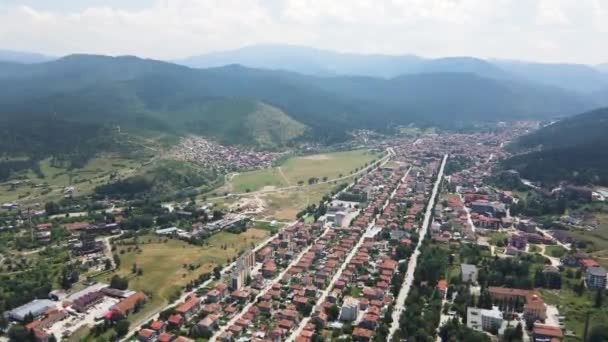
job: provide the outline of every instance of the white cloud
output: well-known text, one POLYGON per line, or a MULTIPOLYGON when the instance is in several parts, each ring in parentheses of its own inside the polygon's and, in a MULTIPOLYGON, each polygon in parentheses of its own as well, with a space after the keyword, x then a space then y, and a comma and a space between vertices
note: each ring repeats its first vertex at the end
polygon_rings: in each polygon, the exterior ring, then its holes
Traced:
POLYGON ((80 7, 71 11, 63 9, 45 9, 22 5, 0 6, 0 47, 14 49, 38 51, 59 55, 76 52, 115 54, 133 54, 150 57, 168 59, 251 44, 274 42, 306 45, 350 51, 400 53, 414 53, 432 56, 458 55, 592 63, 608 61, 608 47, 598 42, 605 40, 608 29, 608 6, 604 0, 323 0, 155 0, 151 5, 137 9, 103 6, 80 7))

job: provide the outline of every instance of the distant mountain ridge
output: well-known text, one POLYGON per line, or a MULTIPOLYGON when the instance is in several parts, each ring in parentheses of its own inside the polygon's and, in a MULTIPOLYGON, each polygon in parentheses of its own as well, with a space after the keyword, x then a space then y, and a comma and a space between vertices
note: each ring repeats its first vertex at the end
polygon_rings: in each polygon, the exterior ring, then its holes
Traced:
POLYGON ((0 62, 11 62, 29 64, 46 62, 55 59, 55 57, 52 57, 38 53, 9 50, 0 49, 0 62))
MULTIPOLYGON (((428 66, 433 72, 411 74, 389 79, 357 76, 312 76, 287 71, 256 69, 235 65, 204 69, 195 69, 175 64, 130 56, 112 57, 92 55, 72 55, 49 62, 33 64, 0 63, 0 125, 6 132, 0 139, 0 155, 20 153, 25 154, 48 152, 68 133, 77 143, 73 148, 86 145, 87 138, 99 144, 98 134, 107 136, 107 129, 116 126, 132 130, 149 130, 178 135, 197 134, 209 136, 225 144, 239 144, 264 148, 282 147, 300 138, 328 143, 343 141, 350 130, 362 128, 391 132, 396 126, 411 124, 455 128, 478 122, 507 121, 528 118, 549 119, 598 107, 597 99, 560 89, 516 80, 483 77, 473 72, 436 72, 435 65, 428 66), (57 127, 53 132, 44 127, 57 127)), ((447 64, 460 64, 464 61, 449 60, 436 63, 442 68, 447 64)), ((62 153, 69 153, 70 143, 62 142, 62 153)))
POLYGON ((608 86, 608 76, 601 71, 605 67, 594 68, 590 66, 577 64, 557 64, 496 60, 488 60, 472 57, 451 57, 431 59, 412 55, 392 55, 343 53, 326 50, 290 45, 266 44, 249 46, 233 50, 205 54, 175 61, 176 63, 196 68, 220 67, 229 64, 239 64, 247 67, 289 71, 318 76, 362 76, 390 78, 411 74, 434 72, 471 72, 483 77, 502 79, 514 79, 542 84, 585 93, 596 92, 608 86))

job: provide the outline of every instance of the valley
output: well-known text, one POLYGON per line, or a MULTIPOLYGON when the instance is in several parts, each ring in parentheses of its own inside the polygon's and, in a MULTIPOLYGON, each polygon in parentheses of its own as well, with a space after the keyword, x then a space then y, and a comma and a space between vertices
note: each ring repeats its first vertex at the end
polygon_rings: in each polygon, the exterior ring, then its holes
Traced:
POLYGON ((0 37, 19 47, 42 39, 48 51, 70 42, 72 49, 95 41, 94 53, 42 54, 0 50, 0 342, 345 342, 608 342, 608 75, 599 44, 586 64, 546 62, 564 58, 577 61, 584 52, 573 33, 604 22, 600 3, 552 12, 564 4, 541 4, 537 17, 517 12, 518 21, 507 25, 509 12, 529 5, 430 2, 382 4, 340 3, 277 3, 255 2, 155 1, 153 8, 143 2, 102 4, 62 2, 63 14, 50 1, 45 9, 16 0, 2 7, 0 37), (262 42, 226 51, 244 42, 292 36, 329 44, 338 37, 342 50, 262 42), (494 46, 485 58, 459 55, 473 44, 478 25, 494 46), (429 56, 381 52, 415 42, 420 32, 430 35, 416 45, 429 56), (70 28, 82 21, 88 27, 68 31, 78 41, 39 32, 70 28), (187 58, 169 55, 201 48, 207 53, 187 58), (15 23, 34 34, 13 39, 15 23), (143 43, 155 58, 123 54, 141 50, 143 43), (511 59, 524 50, 543 61, 511 59), (449 32, 433 32, 439 22, 450 21, 449 32), (510 31, 525 32, 525 38, 502 39, 510 31), (146 36, 133 42, 131 33, 144 29, 146 36), (121 35, 103 39, 116 26, 121 35), (562 45, 573 45, 566 53, 557 54, 562 45), (351 34, 360 27, 370 28, 365 34, 351 34), (571 18, 591 10, 593 17, 571 18), (3 13, 18 8, 19 18, 3 13), (177 48, 185 34, 189 46, 177 48), (368 41, 366 50, 351 46, 368 41), (535 28, 522 29, 531 18, 535 28), (418 27, 422 16, 431 24, 418 27), (217 43, 225 50, 208 50, 217 43))

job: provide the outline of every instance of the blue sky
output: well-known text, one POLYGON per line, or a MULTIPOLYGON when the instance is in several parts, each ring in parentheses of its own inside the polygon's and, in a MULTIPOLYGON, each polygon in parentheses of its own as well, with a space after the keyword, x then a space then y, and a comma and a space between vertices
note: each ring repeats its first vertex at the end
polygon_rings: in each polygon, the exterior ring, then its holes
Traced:
POLYGON ((285 43, 352 52, 401 54, 411 53, 430 57, 467 55, 480 57, 594 64, 608 62, 608 0, 602 0, 0 0, 0 48, 60 55, 82 52, 117 55, 129 54, 162 59, 173 59, 213 51, 229 49, 260 43, 285 43))

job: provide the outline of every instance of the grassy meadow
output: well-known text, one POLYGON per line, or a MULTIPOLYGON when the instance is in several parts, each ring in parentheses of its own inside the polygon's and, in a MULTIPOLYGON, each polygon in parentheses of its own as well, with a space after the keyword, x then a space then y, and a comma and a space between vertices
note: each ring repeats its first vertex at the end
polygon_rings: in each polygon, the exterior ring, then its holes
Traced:
POLYGON ((350 151, 329 153, 295 157, 290 158, 278 167, 241 173, 232 178, 229 182, 228 187, 235 193, 243 193, 247 191, 256 191, 268 186, 281 187, 292 185, 296 185, 300 182, 307 184, 309 178, 315 177, 321 180, 325 177, 329 180, 335 179, 341 176, 347 176, 357 169, 361 169, 367 163, 375 159, 381 158, 383 154, 376 154, 367 150, 350 151))
MULTIPOLYGON (((152 235, 138 237, 140 253, 136 251, 133 245, 116 245, 116 252, 120 257, 121 263, 117 271, 100 276, 97 281, 108 282, 115 273, 129 278, 129 288, 142 291, 151 294, 151 301, 138 315, 144 315, 167 304, 170 298, 180 291, 187 284, 204 273, 212 272, 213 268, 218 265, 224 265, 231 261, 238 253, 247 249, 268 237, 269 231, 256 229, 250 229, 241 234, 234 234, 227 232, 222 232, 215 234, 209 238, 207 246, 194 246, 180 240, 160 238, 152 235), (134 264, 144 272, 139 276, 132 273, 132 268, 134 264), (192 271, 185 267, 192 264, 199 266, 192 271)), ((137 316, 131 319, 137 320, 137 316)))

